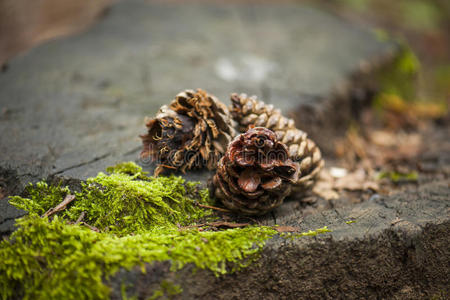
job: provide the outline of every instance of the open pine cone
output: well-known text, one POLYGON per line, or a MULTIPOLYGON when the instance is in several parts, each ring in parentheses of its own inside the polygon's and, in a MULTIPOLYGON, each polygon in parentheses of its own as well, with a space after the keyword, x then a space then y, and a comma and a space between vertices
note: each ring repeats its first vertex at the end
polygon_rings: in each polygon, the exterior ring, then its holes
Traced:
POLYGON ((140 157, 144 159, 149 157, 156 162, 155 177, 165 169, 171 169, 184 171, 195 168, 200 168, 205 166, 209 169, 215 169, 218 161, 224 154, 229 143, 236 134, 234 127, 234 122, 226 106, 215 97, 198 88, 197 92, 189 89, 178 94, 169 106, 165 105, 161 107, 155 118, 149 120, 146 124, 149 133, 141 136, 144 146, 140 157))
POLYGON ((291 193, 292 183, 298 181, 299 164, 294 162, 289 158, 287 147, 278 141, 274 132, 266 128, 256 127, 236 137, 229 145, 225 155, 220 159, 217 171, 213 178, 212 186, 215 197, 221 200, 226 207, 234 211, 249 215, 258 215, 263 214, 281 205, 285 197, 291 193))
POLYGON ((284 117, 278 109, 274 109, 273 105, 268 105, 261 101, 255 96, 249 97, 245 94, 239 95, 235 93, 231 95, 232 108, 231 111, 234 118, 239 124, 240 131, 244 131, 250 126, 265 127, 272 130, 276 133, 277 139, 288 147, 289 156, 294 162, 298 162, 300 166, 300 173, 298 179, 294 184, 293 191, 297 192, 301 192, 306 190, 314 184, 315 178, 324 165, 320 150, 312 140, 308 138, 306 133, 296 128, 294 120, 284 117))

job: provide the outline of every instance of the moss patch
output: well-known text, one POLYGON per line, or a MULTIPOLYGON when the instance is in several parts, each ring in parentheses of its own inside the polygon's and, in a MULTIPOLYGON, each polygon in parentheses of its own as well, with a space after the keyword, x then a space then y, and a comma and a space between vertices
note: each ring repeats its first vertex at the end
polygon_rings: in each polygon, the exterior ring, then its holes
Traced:
MULTIPOLYGON (((175 228, 177 224, 186 225, 211 214, 211 211, 195 206, 195 202, 209 204, 208 192, 198 188, 198 183, 188 182, 178 176, 152 178, 147 177, 140 167, 132 163, 127 163, 128 167, 124 168, 124 164, 119 164, 116 168, 108 167, 109 175, 100 172, 95 178, 91 178, 82 184, 82 191, 74 193, 77 200, 69 207, 59 214, 64 219, 75 222, 84 211, 85 215, 84 221, 102 231, 122 236, 144 232, 160 227, 175 228)), ((41 215, 46 211, 60 203, 65 196, 71 192, 67 187, 51 186, 44 182, 40 182, 28 188, 28 198, 18 196, 12 197, 10 202, 17 207, 36 214, 41 215)))
POLYGON ((379 91, 374 103, 376 109, 385 109, 385 106, 389 106, 392 99, 396 97, 410 102, 416 98, 416 80, 420 67, 420 62, 406 42, 401 41, 397 41, 400 45, 401 49, 399 53, 392 64, 386 69, 381 70, 377 76, 377 80, 380 86, 379 91))
POLYGON ((200 232, 196 230, 180 231, 169 228, 159 228, 158 230, 120 237, 107 233, 98 233, 79 225, 68 225, 63 218, 55 217, 51 222, 46 218, 42 218, 35 214, 18 220, 19 229, 13 234, 13 243, 3 241, 0 247, 1 272, 0 288, 5 299, 20 291, 28 299, 108 299, 109 290, 102 280, 115 273, 121 268, 130 269, 135 266, 143 266, 146 262, 170 260, 174 271, 189 263, 193 263, 200 268, 207 268, 218 274, 227 273, 226 262, 233 262, 240 266, 244 266, 241 260, 257 253, 266 240, 274 234, 273 228, 252 227, 214 232, 200 232))
POLYGON ((323 227, 315 230, 310 230, 306 232, 296 233, 282 233, 281 236, 285 238, 292 239, 304 237, 309 236, 317 236, 317 235, 326 233, 333 232, 326 226, 323 227))
POLYGON ((413 172, 405 173, 397 172, 391 171, 393 172, 381 172, 378 176, 379 179, 383 179, 386 178, 393 182, 393 183, 408 182, 414 182, 418 181, 418 173, 414 171, 413 172))
POLYGON ((245 266, 256 258, 266 240, 272 237, 277 232, 270 227, 254 226, 217 231, 200 231, 196 229, 180 230, 179 226, 195 224, 197 220, 211 219, 211 211, 195 206, 196 201, 207 205, 210 201, 207 191, 199 189, 198 184, 186 182, 180 177, 166 177, 150 178, 136 165, 128 163, 107 170, 112 174, 100 173, 83 184, 81 191, 75 193, 66 187, 54 186, 41 182, 28 188, 28 197, 13 197, 10 202, 30 213, 17 221, 18 228, 9 239, 0 243, 0 291, 3 299, 18 296, 29 299, 104 299, 109 297, 109 289, 104 282, 121 268, 129 269, 141 265, 144 272, 144 264, 156 261, 171 261, 172 270, 180 269, 189 262, 200 268, 211 270, 217 275, 245 266), (67 194, 74 194, 77 198, 66 209, 52 216, 41 218, 42 214, 62 201, 67 194), (98 227, 98 233, 81 224, 73 224, 83 214, 86 225, 98 227))
MULTIPOLYGON (((178 270, 187 264, 193 264, 198 268, 212 270, 217 276, 247 266, 257 258, 266 241, 278 233, 274 228, 265 226, 252 226, 210 232, 207 227, 199 228, 194 225, 215 219, 211 210, 202 208, 195 203, 212 204, 207 191, 200 189, 198 183, 187 182, 179 176, 151 178, 138 166, 133 163, 123 163, 106 170, 111 174, 100 173, 94 178, 88 179, 79 192, 71 191, 68 187, 56 186, 41 182, 28 188, 26 197, 15 196, 10 199, 12 204, 29 212, 27 216, 17 220, 18 228, 9 239, 0 242, 0 298, 49 299, 109 299, 110 290, 107 284, 109 278, 122 268, 131 269, 140 266, 145 273, 145 264, 157 261, 171 261, 171 271, 178 270), (75 195, 75 200, 62 211, 48 217, 40 217, 48 210, 59 204, 68 194, 75 195)), ((167 297, 181 292, 181 288, 170 282, 162 280, 159 288, 153 294, 154 298, 167 297)), ((314 231, 281 235, 290 238, 312 236, 331 231, 325 227, 314 231)), ((122 285, 122 294, 126 296, 126 288, 122 285)))

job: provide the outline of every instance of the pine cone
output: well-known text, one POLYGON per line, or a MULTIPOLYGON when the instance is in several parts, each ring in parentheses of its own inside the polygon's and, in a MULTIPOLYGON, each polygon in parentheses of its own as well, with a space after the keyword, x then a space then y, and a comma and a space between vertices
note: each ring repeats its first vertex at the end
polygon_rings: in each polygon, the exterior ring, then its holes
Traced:
POLYGON ((149 133, 141 136, 144 146, 140 158, 150 158, 158 163, 154 176, 158 175, 165 169, 171 169, 184 171, 195 168, 200 168, 205 166, 209 169, 215 169, 218 161, 224 154, 229 143, 236 134, 234 128, 235 124, 226 106, 215 97, 198 88, 197 92, 189 89, 178 94, 169 106, 162 106, 154 119, 150 119, 146 124, 149 133))
POLYGON ((266 128, 256 127, 236 137, 229 145, 225 155, 220 159, 217 171, 213 178, 213 192, 216 198, 220 199, 227 208, 248 215, 258 215, 263 214, 281 205, 285 197, 291 193, 292 183, 298 181, 299 164, 292 161, 288 156, 288 150, 286 146, 278 141, 274 132, 266 128))
POLYGON ((300 163, 300 172, 298 180, 294 183, 293 192, 303 192, 313 185, 316 177, 324 164, 320 150, 312 140, 308 139, 306 133, 296 128, 294 120, 284 117, 278 109, 274 109, 273 105, 268 105, 263 102, 258 100, 256 96, 249 97, 245 94, 239 95, 235 93, 231 95, 232 108, 231 111, 234 118, 239 124, 240 130, 244 131, 250 126, 265 127, 274 131, 279 141, 288 147, 289 157, 295 162, 300 163))

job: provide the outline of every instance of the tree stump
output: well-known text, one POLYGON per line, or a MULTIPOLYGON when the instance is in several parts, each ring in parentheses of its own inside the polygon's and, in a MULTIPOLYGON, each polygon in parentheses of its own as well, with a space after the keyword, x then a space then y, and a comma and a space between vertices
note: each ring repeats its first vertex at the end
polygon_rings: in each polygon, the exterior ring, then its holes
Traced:
MULTIPOLYGON (((204 88, 229 105, 230 92, 254 93, 267 102, 272 103, 294 118, 302 128, 309 129, 327 154, 327 135, 316 128, 339 130, 338 124, 346 123, 356 106, 361 105, 372 91, 374 71, 391 63, 399 48, 395 43, 378 40, 373 33, 315 8, 299 4, 170 4, 145 1, 125 1, 115 5, 101 21, 85 33, 47 43, 10 62, 7 70, 0 74, 1 135, 0 140, 0 176, 7 194, 19 194, 28 182, 61 179, 70 184, 75 184, 118 162, 138 159, 141 145, 138 135, 145 132, 144 116, 153 116, 160 106, 171 100, 178 92, 187 88, 204 88)), ((302 218, 302 208, 289 201, 272 214, 260 219, 261 223, 297 226, 305 230, 333 226, 333 232, 327 235, 291 241, 275 238, 267 243, 259 260, 244 270, 217 278, 209 271, 192 272, 192 265, 173 274, 166 263, 149 264, 146 275, 137 271, 120 271, 111 282, 113 298, 120 298, 121 282, 131 283, 144 298, 151 286, 164 278, 170 278, 184 289, 179 298, 260 298, 264 299, 418 297, 430 296, 448 289, 449 265, 449 188, 447 182, 434 182, 422 186, 415 192, 406 192, 338 209, 331 209, 302 218)), ((0 234, 5 235, 11 232, 15 218, 23 214, 10 206, 5 198, 0 200, 0 234)), ((187 179, 207 181, 210 172, 198 171, 184 175, 187 179)))

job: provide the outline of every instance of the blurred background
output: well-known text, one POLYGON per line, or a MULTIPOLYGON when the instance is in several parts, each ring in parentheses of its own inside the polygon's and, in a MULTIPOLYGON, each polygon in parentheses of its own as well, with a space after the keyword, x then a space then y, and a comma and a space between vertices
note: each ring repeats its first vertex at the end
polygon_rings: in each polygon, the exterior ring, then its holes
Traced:
MULTIPOLYGON (((387 72, 381 72, 381 85, 373 99, 370 111, 357 113, 362 117, 347 129, 345 136, 332 142, 320 143, 321 147, 331 145, 335 154, 334 158, 341 159, 337 164, 352 170, 362 167, 369 173, 373 169, 394 170, 393 176, 416 180, 417 156, 423 152, 421 146, 430 144, 422 139, 448 126, 448 109, 450 98, 450 0, 302 0, 292 1, 286 0, 268 1, 232 0, 231 2, 271 3, 292 2, 302 2, 339 16, 360 27, 371 28, 380 41, 393 41, 400 45, 402 53, 387 72)), ((88 30, 94 23, 108 14, 108 8, 119 0, 0 0, 0 64, 3 70, 8 70, 8 61, 47 41, 88 30)), ((435 162, 443 152, 441 145, 447 140, 445 136, 436 138, 435 162)), ((158 0, 162 3, 184 3, 195 2, 189 0, 158 0)), ((324 131, 322 126, 319 133, 311 132, 314 138, 319 137, 324 131)), ((204 2, 230 2, 230 0, 204 0, 204 2)))
MULTIPOLYGON (((446 106, 450 92, 450 0, 400 0, 396 1, 384 0, 298 0, 295 2, 304 2, 339 15, 349 20, 376 28, 376 33, 380 39, 395 39, 411 50, 410 60, 405 62, 405 68, 415 75, 414 86, 401 90, 392 87, 385 91, 384 99, 391 105, 400 105, 400 101, 432 101, 446 106)), ((32 1, 22 0, 0 0, 0 64, 3 68, 7 68, 7 61, 17 55, 37 45, 46 41, 85 30, 108 11, 108 7, 113 4, 114 0, 36 0, 32 1)), ((280 0, 274 1, 267 1, 232 0, 236 2, 280 2, 280 0)), ((434 106, 433 111, 421 112, 427 114, 440 114, 439 110, 434 106)), ((189 0, 170 0, 165 2, 189 2, 189 0)), ((212 0, 218 2, 225 2, 225 0, 212 0)))
POLYGON ((381 39, 388 38, 396 39, 411 50, 411 59, 404 67, 409 69, 416 77, 412 91, 400 91, 393 88, 385 92, 397 95, 409 101, 419 100, 446 103, 450 94, 450 1, 444 0, 400 0, 396 1, 382 0, 336 0, 328 1, 322 0, 320 3, 348 19, 373 26, 381 39))

